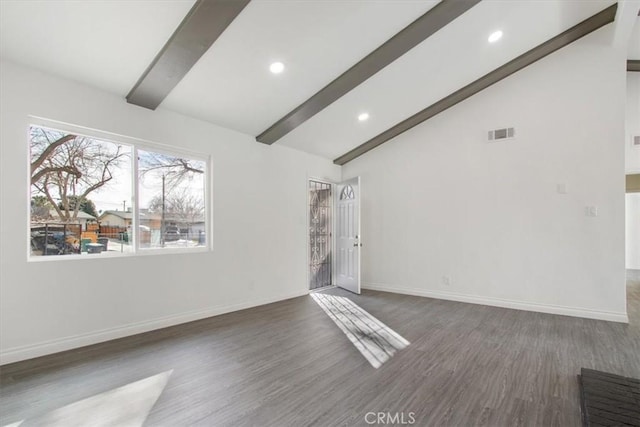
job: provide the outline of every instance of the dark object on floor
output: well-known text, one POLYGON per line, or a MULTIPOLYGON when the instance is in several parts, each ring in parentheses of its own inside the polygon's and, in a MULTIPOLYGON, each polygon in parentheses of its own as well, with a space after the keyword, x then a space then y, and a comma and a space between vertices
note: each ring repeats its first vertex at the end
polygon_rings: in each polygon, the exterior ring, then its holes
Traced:
POLYGON ((640 426, 640 380, 589 369, 582 368, 581 373, 578 377, 580 385, 581 405, 583 425, 592 427, 599 426, 640 426))

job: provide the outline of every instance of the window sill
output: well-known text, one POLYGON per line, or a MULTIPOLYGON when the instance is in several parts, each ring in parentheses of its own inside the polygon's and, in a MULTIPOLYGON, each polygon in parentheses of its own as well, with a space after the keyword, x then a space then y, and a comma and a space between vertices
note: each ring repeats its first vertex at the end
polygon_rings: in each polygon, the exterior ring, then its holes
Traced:
POLYGON ((61 262, 83 260, 91 260, 119 258, 126 258, 144 256, 154 256, 169 255, 188 254, 213 252, 213 249, 209 247, 195 247, 191 248, 160 248, 140 249, 136 252, 129 252, 109 251, 98 253, 88 253, 84 252, 80 254, 62 255, 28 255, 27 262, 61 262))

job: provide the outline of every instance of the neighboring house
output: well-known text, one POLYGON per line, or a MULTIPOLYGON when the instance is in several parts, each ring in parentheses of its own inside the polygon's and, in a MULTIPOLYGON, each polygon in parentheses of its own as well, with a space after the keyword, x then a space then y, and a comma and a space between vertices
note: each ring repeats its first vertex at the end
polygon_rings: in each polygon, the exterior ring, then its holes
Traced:
POLYGON ((146 226, 152 229, 161 229, 161 215, 159 214, 149 212, 148 209, 141 209, 139 215, 139 219, 140 225, 146 226))
MULTIPOLYGON (((97 218, 83 211, 79 211, 75 220, 70 221, 70 223, 75 224, 80 224, 85 231, 87 227, 87 223, 96 222, 97 218)), ((58 222, 62 222, 57 212, 53 209, 49 211, 49 216, 52 221, 58 222)))
MULTIPOLYGON (((196 233, 205 228, 205 223, 202 217, 193 218, 193 222, 187 221, 184 217, 170 213, 165 214, 165 225, 177 226, 181 231, 185 230, 189 230, 189 232, 196 232, 196 233)), ((141 209, 139 215, 139 222, 141 226, 146 226, 152 229, 161 229, 162 215, 156 212, 150 212, 146 209, 141 209)))
MULTIPOLYGON (((106 226, 111 226, 127 228, 132 224, 133 217, 133 213, 129 211, 119 211, 107 210, 102 213, 98 219, 101 225, 106 226)), ((194 222, 190 223, 183 218, 168 213, 165 217, 165 224, 177 226, 181 230, 189 230, 190 233, 197 233, 201 230, 204 231, 205 227, 204 219, 200 218, 194 218, 194 222)), ((139 225, 154 230, 160 230, 162 221, 162 215, 156 212, 150 212, 146 209, 142 209, 139 214, 139 225)))
POLYGON ((106 210, 100 215, 98 219, 101 225, 127 228, 132 223, 133 213, 129 211, 106 210))

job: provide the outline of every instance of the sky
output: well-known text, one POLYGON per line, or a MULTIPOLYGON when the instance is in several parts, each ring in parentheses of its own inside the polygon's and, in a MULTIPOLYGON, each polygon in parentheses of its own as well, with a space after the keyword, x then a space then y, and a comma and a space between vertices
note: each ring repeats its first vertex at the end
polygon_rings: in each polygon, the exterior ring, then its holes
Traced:
MULTIPOLYGON (((98 213, 108 210, 127 210, 133 206, 132 191, 132 169, 131 154, 127 157, 123 158, 121 164, 112 169, 112 179, 102 187, 92 192, 87 196, 95 205, 98 213)), ((149 173, 143 179, 139 179, 139 194, 140 208, 146 208, 153 197, 161 193, 161 173, 149 173)), ((195 175, 193 179, 187 180, 175 189, 178 191, 185 190, 189 193, 204 195, 204 175, 195 175)), ((132 147, 124 144, 120 144, 94 139, 111 152, 118 144, 125 152, 132 153, 132 147)), ((58 138, 67 132, 56 131, 47 129, 51 140, 58 138)), ((35 126, 32 130, 32 138, 42 133, 37 133, 38 129, 35 126)), ((146 151, 138 150, 139 155, 144 156, 146 151)))
MULTIPOLYGON (((93 201, 98 212, 108 210, 126 210, 133 206, 132 193, 132 175, 130 161, 124 167, 115 170, 113 176, 113 180, 102 188, 90 194, 89 199, 93 201)), ((139 179, 139 186, 138 195, 140 203, 140 208, 147 208, 154 196, 161 194, 161 174, 146 175, 144 179, 139 179)), ((180 191, 186 189, 194 194, 204 194, 204 177, 197 177, 176 188, 175 191, 180 191)))

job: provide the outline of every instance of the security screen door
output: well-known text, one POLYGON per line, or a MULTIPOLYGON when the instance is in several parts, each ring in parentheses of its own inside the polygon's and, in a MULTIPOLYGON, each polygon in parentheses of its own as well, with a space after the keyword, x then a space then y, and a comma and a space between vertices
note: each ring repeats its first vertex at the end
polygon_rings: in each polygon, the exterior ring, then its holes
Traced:
POLYGON ((314 180, 309 180, 309 289, 312 290, 332 285, 332 266, 331 262, 332 254, 332 243, 331 239, 332 227, 332 207, 331 184, 314 180))
POLYGON ((360 295, 360 253, 361 249, 360 214, 360 177, 356 177, 336 185, 335 192, 336 216, 336 255, 335 259, 336 269, 336 285, 360 295))

